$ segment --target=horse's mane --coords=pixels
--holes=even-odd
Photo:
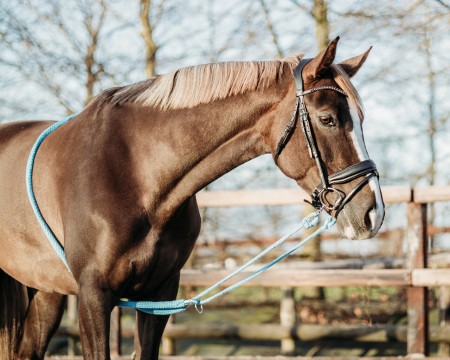
[[[127,102],[165,109],[191,108],[202,103],[206,103],[251,91],[266,89],[283,75],[287,63],[289,71],[293,71],[304,55],[300,54],[273,61],[235,62],[214,63],[183,68],[167,74],[157,76],[153,78],[123,87],[116,87],[103,91],[96,99],[115,105],[122,105]],[[351,102],[356,108],[361,119],[363,118],[363,108],[361,100],[356,90],[350,81],[349,77],[339,65],[332,65],[331,70],[334,80],[348,95]]]
[[[99,95],[100,99],[115,105],[121,105],[127,102],[132,103],[138,103],[144,106],[150,106],[165,109],[191,108],[202,103],[206,103],[251,91],[265,89],[278,80],[286,69],[285,64],[289,64],[288,69],[292,71],[301,59],[303,55],[296,55],[275,61],[231,62],[214,63],[183,68],[178,70],[127,86],[108,89]]]

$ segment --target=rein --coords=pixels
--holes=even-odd
[[[334,217],[343,209],[344,205],[350,201],[353,196],[367,184],[372,176],[379,177],[375,163],[371,160],[365,160],[350,166],[332,175],[328,176],[326,174],[314,134],[304,98],[305,96],[317,91],[328,90],[335,91],[347,96],[346,92],[337,87],[331,86],[324,86],[312,88],[305,91],[302,73],[304,66],[312,59],[302,59],[294,71],[294,75],[296,86],[296,101],[293,114],[286,127],[280,140],[277,145],[275,153],[275,162],[277,162],[279,156],[293,134],[296,126],[297,118],[299,119],[310,157],[314,160],[319,173],[321,183],[311,194],[311,202],[306,201],[317,209],[324,209],[328,212],[335,211]],[[331,186],[337,184],[344,184],[363,176],[365,177],[347,194]],[[327,198],[328,194],[333,194],[337,196],[337,199],[333,205]]]
[[[186,310],[189,306],[193,305],[199,313],[203,312],[203,305],[215,299],[232,291],[257,276],[305,245],[312,239],[322,232],[332,227],[336,222],[335,218],[329,215],[325,223],[291,249],[257,270],[248,275],[244,278],[220,291],[204,299],[201,299],[229,280],[232,279],[269,252],[279,246],[292,236],[303,228],[308,229],[318,224],[319,220],[319,215],[324,208],[323,207],[304,218],[300,225],[292,231],[282,237],[273,244],[227,276],[191,299],[181,299],[170,301],[138,301],[120,300],[117,305],[121,307],[134,308],[145,313],[157,315],[168,315],[180,312]],[[42,143],[48,135],[58,128],[74,118],[78,114],[75,114],[65,119],[54,124],[41,133],[31,150],[28,160],[26,170],[26,184],[29,201],[37,219],[47,238],[57,254],[63,262],[70,273],[71,273],[65,254],[63,247],[56,237],[40,211],[33,189],[33,171],[36,155],[39,148]]]
[[[321,209],[308,215],[297,228],[285,235],[246,263],[224,278],[194,297],[186,300],[182,299],[171,301],[149,302],[151,301],[120,301],[117,306],[135,308],[143,312],[156,315],[168,315],[186,310],[189,306],[193,305],[199,313],[203,313],[203,306],[211,301],[228,293],[254,278],[305,245],[312,239],[324,231],[332,227],[336,222],[334,217],[328,216],[324,224],[292,248],[244,278],[220,291],[204,299],[201,299],[229,280],[238,275],[247,268],[269,252],[279,246],[289,238],[303,228],[308,229],[317,225],[319,221],[319,216]]]

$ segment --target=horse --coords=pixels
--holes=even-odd
[[[369,158],[362,131],[364,113],[361,100],[350,80],[364,63],[370,51],[334,65],[334,61],[339,38],[335,38],[322,52],[307,61],[300,54],[273,61],[229,62],[192,66],[134,84],[105,90],[89,103],[83,111],[48,136],[37,153],[33,173],[34,192],[44,218],[63,247],[69,270],[59,258],[44,235],[28,201],[24,179],[27,159],[36,139],[53,122],[45,121],[18,121],[0,125],[0,310],[0,359],[43,359],[50,339],[59,325],[67,294],[77,294],[79,302],[80,338],[85,359],[109,359],[110,313],[120,299],[163,301],[175,299],[182,267],[189,257],[199,232],[201,221],[195,195],[205,186],[236,167],[262,154],[272,154],[276,165],[287,176],[312,195],[312,203],[336,217],[338,231],[347,238],[362,239],[374,237],[383,222],[384,206],[375,165]],[[135,341],[135,359],[157,359],[162,335],[168,317],[147,314],[138,310]]]

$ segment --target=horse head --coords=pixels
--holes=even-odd
[[[364,114],[361,100],[356,90],[350,81],[364,63],[370,51],[337,64],[333,64],[335,57],[338,37],[314,58],[301,61],[294,71],[296,100],[294,113],[283,133],[273,154],[279,168],[288,176],[296,180],[301,187],[313,196],[311,202],[317,209],[323,209],[336,217],[338,229],[343,236],[353,239],[363,239],[375,236],[382,224],[384,217],[384,207],[376,167],[374,163],[369,157],[365,144],[362,129]]]

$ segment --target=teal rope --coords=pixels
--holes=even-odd
[[[327,218],[324,224],[303,240],[291,249],[236,283],[227,287],[221,291],[205,299],[200,299],[211,292],[227,281],[239,274],[263,256],[280,245],[293,235],[303,228],[310,228],[318,224],[320,211],[316,211],[305,218],[300,226],[295,229],[281,238],[273,244],[227,276],[191,299],[185,300],[181,299],[173,301],[151,302],[142,302],[120,301],[118,306],[127,307],[132,307],[150,314],[161,315],[168,315],[180,312],[185,310],[193,304],[200,314],[203,310],[203,306],[211,301],[232,291],[265,271],[297,250],[303,247],[320,233],[330,228],[335,224],[336,220],[331,215]]]
[[[148,314],[159,315],[168,315],[177,313],[185,310],[190,306],[186,304],[186,300],[180,299],[179,300],[167,301],[159,301],[155,302],[149,301],[119,301],[118,306],[123,307],[129,308],[133,308],[140,311]]]
[[[297,250],[301,248],[323,231],[328,229],[335,224],[336,220],[331,216],[329,216],[324,224],[294,247],[262,267],[258,270],[249,275],[245,278],[234,284],[226,288],[218,293],[207,298],[203,300],[199,299],[216,288],[227,280],[222,280],[200,294],[191,299],[195,304],[200,305],[206,304],[215,299],[223,295],[228,293],[244,284],[265,271]],[[309,228],[317,224],[318,220],[318,214],[314,213],[308,216],[314,215],[317,220],[314,225],[305,228]],[[239,272],[243,271],[239,268]],[[258,258],[261,256],[257,256]]]
[[[280,245],[293,235],[303,228],[310,228],[318,224],[320,210],[309,215],[302,221],[301,225],[296,228],[227,276],[218,282],[192,298],[187,300],[181,299],[170,301],[131,301],[123,300],[119,301],[118,306],[130,308],[134,308],[145,313],[157,315],[168,315],[180,312],[186,310],[189,306],[194,305],[199,312],[203,312],[203,305],[223,295],[228,293],[254,278],[305,245],[320,233],[334,225],[336,221],[333,217],[329,216],[323,225],[294,247],[238,282],[209,297],[202,299],[205,296],[218,288],[224,283],[236,276],[265,255]],[[26,184],[28,196],[31,206],[40,225],[55,251],[67,268],[69,272],[71,272],[62,246],[45,220],[40,210],[35,197],[33,187],[33,171],[36,154],[40,146],[47,136],[55,130],[75,117],[76,114],[54,124],[45,130],[38,138],[31,150],[26,167]]]
[[[237,275],[268,253],[274,249],[279,246],[289,238],[306,226],[307,229],[314,226],[318,223],[319,219],[318,212],[313,213],[308,215],[299,226],[278,240],[273,244],[240,267],[220,281],[196,296],[193,299],[197,300],[209,293],[213,290],[217,288],[224,283]]]
[[[58,128],[74,118],[78,114],[74,114],[61,121],[55,123],[41,133],[31,150],[27,163],[26,170],[26,185],[29,201],[37,219],[47,238],[50,242],[52,246],[69,271],[71,272],[64,253],[64,249],[45,220],[41,212],[34,194],[33,185],[33,171],[36,155],[39,148],[42,143],[48,135]]]

